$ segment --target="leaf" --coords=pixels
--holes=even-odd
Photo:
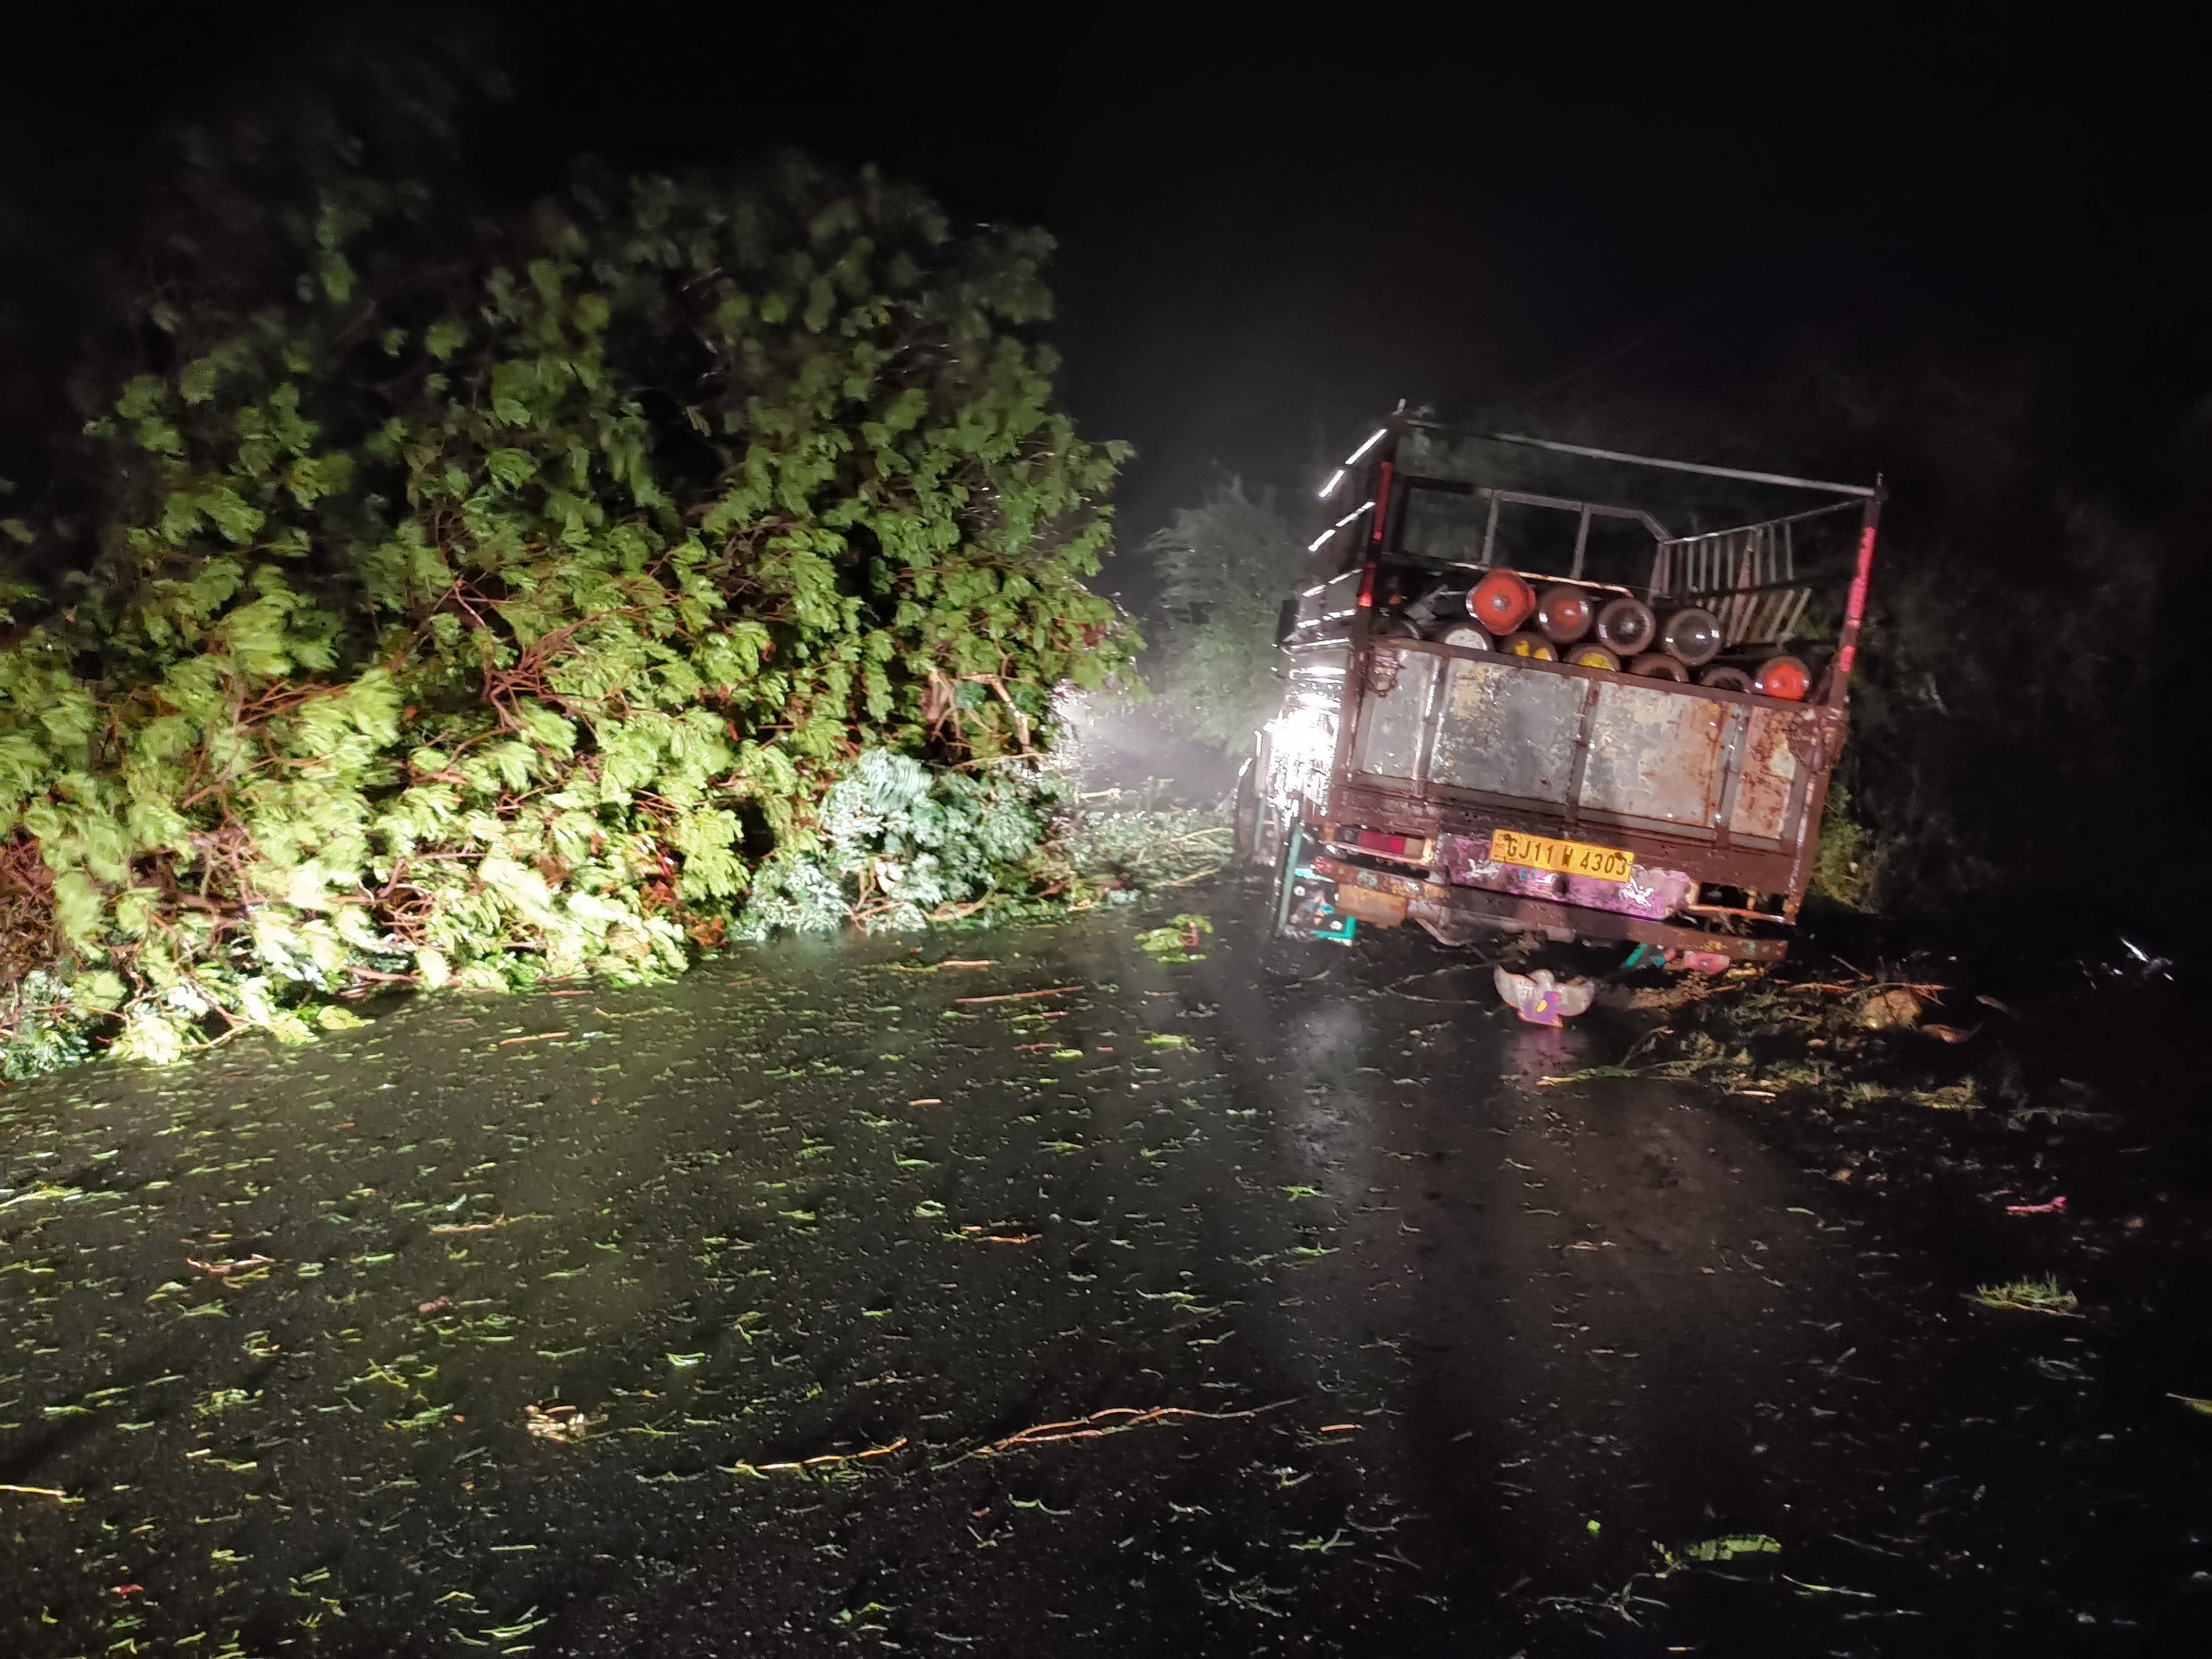
[[[537,474],[538,462],[526,452],[514,448],[502,448],[493,451],[486,459],[486,465],[494,477],[508,488],[517,488]]]

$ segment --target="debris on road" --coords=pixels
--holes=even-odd
[[[1781,1553],[1782,1545],[1772,1537],[1763,1534],[1741,1534],[1716,1537],[1689,1545],[1678,1553],[1659,1545],[1656,1547],[1669,1573],[1689,1562],[1711,1563],[1731,1561],[1742,1555]]]
[[[594,1429],[605,1422],[605,1414],[586,1413],[573,1406],[558,1404],[543,1407],[533,1403],[525,1407],[526,1429],[532,1437],[568,1443],[580,1442]]]
[[[1254,1419],[1290,1402],[1285,1401],[1249,1409],[1219,1412],[1172,1407],[1106,1408],[1082,1418],[1036,1425],[963,1454],[963,1457],[989,1457],[1050,1443],[1094,1440],[1160,1423],[1189,1421],[1224,1421]],[[1332,1425],[1338,1429],[1357,1425]]]
[[[1185,912],[1173,916],[1166,926],[1145,931],[1138,935],[1137,945],[1156,960],[1163,963],[1191,962],[1203,959],[1202,939],[1213,933],[1212,922],[1206,915]]]
[[[2027,1311],[2078,1318],[2076,1294],[2061,1288],[2053,1274],[2039,1279],[2023,1279],[2001,1285],[1978,1286],[1973,1298],[1986,1307],[2001,1310]]]
[[[823,1454],[805,1458],[757,1464],[743,1462],[722,1467],[726,1473],[740,1474],[760,1478],[780,1473],[811,1474],[815,1472],[843,1469],[862,1462],[890,1456],[904,1449],[909,1443],[908,1437],[902,1435],[890,1442],[854,1452]]]
[[[1586,1012],[1595,997],[1595,987],[1586,981],[1557,981],[1548,970],[1540,969],[1526,976],[1498,966],[1494,971],[1496,987],[1502,1000],[1527,1023],[1557,1027],[1565,1019]]]
[[[1021,992],[954,999],[960,1006],[972,1006],[1024,1000],[1081,991],[1087,988],[1080,985],[1064,985]]]
[[[1856,1022],[1864,1030],[1877,1030],[1899,1026],[1912,1026],[1918,1023],[1922,1010],[1921,1000],[1910,989],[1900,986],[1877,990],[1865,998],[1857,1009]]]

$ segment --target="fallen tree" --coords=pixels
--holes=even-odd
[[[1048,313],[1041,232],[952,229],[920,192],[795,161],[743,177],[579,184],[522,215],[458,227],[430,190],[380,179],[337,145],[294,201],[210,185],[211,209],[165,240],[136,319],[144,356],[74,452],[74,511],[6,526],[19,550],[0,601],[0,1018],[21,1070],[81,1052],[89,1016],[121,1054],[160,1060],[239,1027],[306,1036],[313,1003],[385,984],[509,988],[547,976],[673,972],[695,948],[781,927],[902,926],[1082,896],[1056,823],[1066,792],[1049,769],[1056,691],[1113,683],[1137,643],[1118,612],[1085,586],[1106,545],[1118,446],[1086,443],[1052,404],[1053,355],[1028,335]]]

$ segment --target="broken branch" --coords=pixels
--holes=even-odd
[[[964,997],[954,1000],[959,1005],[979,1005],[1031,999],[1081,991],[1087,988],[1080,985],[1069,985],[1023,992],[985,996]]]

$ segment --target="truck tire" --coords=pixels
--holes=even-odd
[[[1267,923],[1261,943],[1260,964],[1262,977],[1272,982],[1288,985],[1322,977],[1343,959],[1342,947],[1287,933],[1282,929],[1295,863],[1304,849],[1304,827],[1294,816],[1280,835],[1273,882],[1270,884]]]
[[[1240,771],[1233,805],[1232,824],[1234,858],[1238,863],[1248,864],[1256,861],[1260,841],[1261,802],[1257,785],[1256,758],[1248,757]]]

